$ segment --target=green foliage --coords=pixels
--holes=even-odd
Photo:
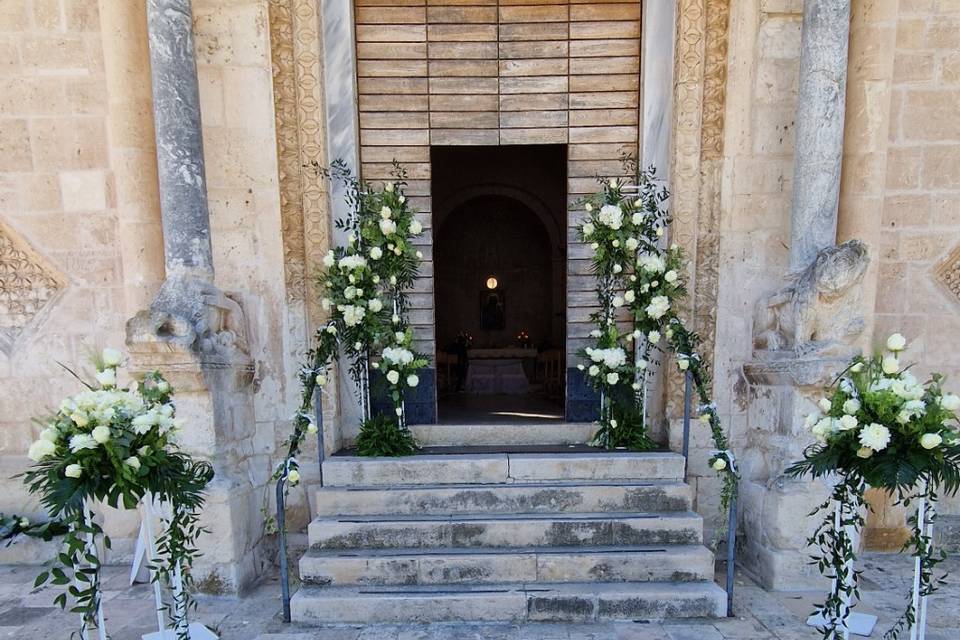
[[[50,541],[55,537],[64,535],[69,529],[61,520],[51,520],[40,523],[33,523],[28,518],[14,514],[10,515],[0,513],[0,541],[7,541],[7,546],[11,545],[14,538],[20,534],[41,539],[45,541]]]
[[[596,445],[607,449],[624,448],[634,451],[644,451],[656,449],[659,445],[649,437],[643,423],[642,406],[638,407],[631,399],[627,400],[614,398],[610,405],[611,419],[601,424],[593,440]]]
[[[376,415],[361,424],[360,431],[356,441],[357,453],[362,456],[383,457],[394,457],[411,455],[415,453],[417,448],[413,435],[409,430],[402,428],[396,420],[384,415]]]

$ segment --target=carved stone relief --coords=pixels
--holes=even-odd
[[[935,269],[935,277],[960,303],[960,245],[957,245]]]
[[[0,225],[0,350],[8,354],[12,351],[15,341],[41,313],[51,305],[59,292],[65,288],[65,280],[18,236],[10,229]]]

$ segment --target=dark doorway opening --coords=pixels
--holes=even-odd
[[[560,421],[564,418],[566,317],[566,145],[483,147],[431,147],[433,215],[436,353],[439,423],[510,423]]]

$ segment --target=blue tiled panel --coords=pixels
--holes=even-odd
[[[407,425],[436,423],[436,370],[432,368],[424,368],[417,373],[420,381],[416,388],[406,390],[405,403]],[[376,414],[393,415],[394,408],[387,394],[387,386],[383,374],[378,371],[371,371],[371,390],[372,412]]]
[[[586,379],[586,374],[575,367],[567,368],[567,385],[566,418],[567,422],[591,422],[597,420],[599,416],[599,407],[600,401],[599,394],[589,383]]]

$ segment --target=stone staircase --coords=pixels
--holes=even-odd
[[[324,462],[325,486],[315,496],[318,517],[308,526],[309,548],[299,563],[303,585],[292,601],[293,620],[302,623],[377,623],[453,621],[560,621],[627,620],[721,616],[725,610],[725,592],[713,582],[713,554],[702,545],[702,519],[691,511],[691,491],[683,480],[684,458],[674,453],[587,452],[571,453],[501,453],[426,455],[398,459],[335,457]]]

